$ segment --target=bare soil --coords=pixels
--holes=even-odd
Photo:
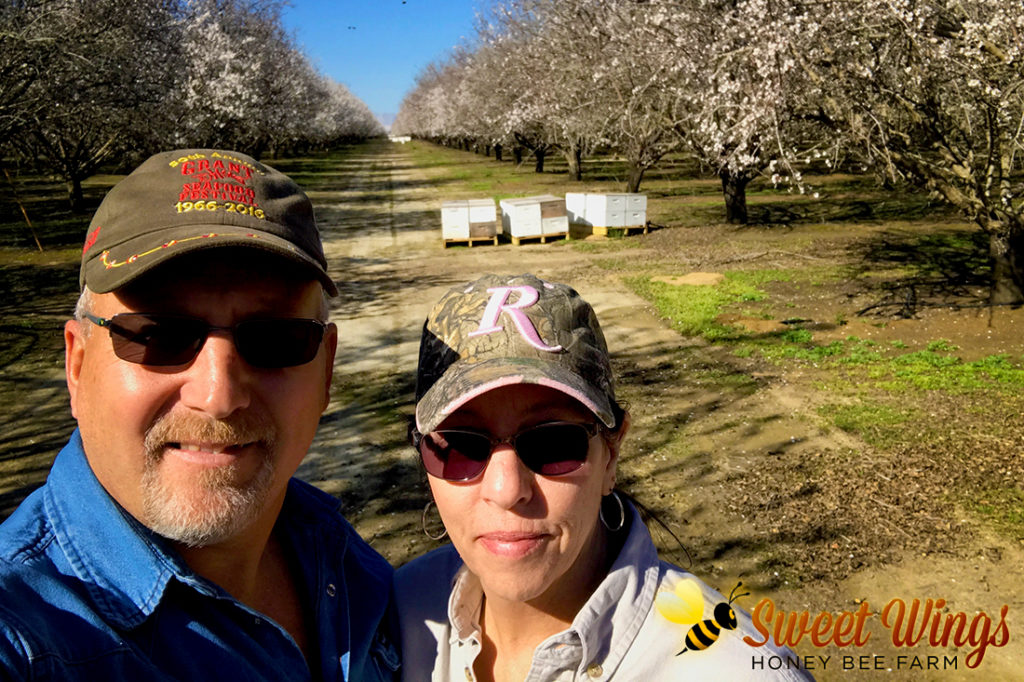
[[[668,228],[583,249],[564,243],[443,248],[438,209],[446,195],[434,169],[417,168],[400,146],[383,143],[347,157],[339,173],[319,174],[315,163],[284,165],[309,190],[318,212],[329,264],[342,292],[332,311],[341,331],[332,402],[299,475],[337,496],[359,532],[397,566],[436,545],[421,530],[427,488],[414,453],[406,444],[420,329],[428,309],[448,288],[488,272],[529,273],[572,284],[597,310],[614,356],[619,394],[631,408],[634,426],[621,463],[620,482],[672,529],[683,547],[665,533],[654,533],[665,555],[727,592],[740,579],[755,592],[740,603],[749,610],[764,596],[787,611],[853,612],[866,600],[876,614],[890,599],[945,599],[945,612],[997,615],[1008,604],[1011,645],[989,650],[977,671],[966,670],[966,655],[973,645],[895,649],[877,615],[869,619],[870,643],[862,647],[820,649],[804,641],[795,649],[804,656],[832,656],[813,670],[819,679],[865,679],[887,674],[894,679],[1022,678],[1024,655],[1020,646],[1024,546],[1021,539],[994,532],[947,495],[949,480],[975,481],[980,495],[990,480],[1019,481],[1024,473],[1019,455],[1024,439],[1019,400],[978,406],[942,396],[927,406],[933,419],[959,425],[974,409],[1005,415],[1005,430],[952,429],[948,447],[883,452],[822,420],[817,407],[834,401],[813,367],[737,357],[726,348],[680,335],[623,284],[623,278],[653,262],[671,266],[670,278],[742,268],[839,267],[845,274],[814,285],[774,284],[771,297],[789,302],[774,317],[736,309],[727,321],[767,334],[788,317],[804,319],[822,342],[856,336],[920,348],[939,338],[958,346],[965,358],[1024,353],[1024,313],[984,308],[984,283],[952,273],[956,258],[913,280],[885,278],[883,251],[896,257],[917,224]],[[0,509],[5,515],[40,481],[73,426],[63,385],[60,325],[74,301],[76,268],[65,261],[24,270],[0,269],[9,297],[0,308],[0,421]],[[911,669],[913,656],[957,657],[957,670]],[[841,656],[885,656],[881,670],[842,670]],[[972,235],[971,228],[952,221],[942,229]]]

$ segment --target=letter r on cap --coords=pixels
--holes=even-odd
[[[511,317],[520,335],[532,346],[542,351],[555,352],[562,350],[560,345],[549,346],[542,341],[533,323],[523,311],[537,303],[540,293],[532,286],[525,285],[514,287],[495,287],[487,290],[491,295],[478,328],[468,335],[472,337],[484,335],[503,330],[503,326],[497,323],[503,311]],[[513,292],[517,292],[520,296],[514,304],[506,303]]]

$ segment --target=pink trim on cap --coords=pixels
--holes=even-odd
[[[483,384],[468,392],[463,394],[440,409],[440,414],[446,416],[450,414],[473,399],[491,390],[505,386],[516,385],[524,383],[524,379],[523,375],[510,376],[502,377],[491,382]]]
[[[551,379],[540,378],[535,383],[558,390],[572,397],[585,406],[596,416],[600,419],[599,413],[600,409],[589,397],[573,388]]]
[[[540,385],[557,390],[573,398],[582,404],[603,422],[604,420],[600,416],[601,409],[588,396],[565,384],[548,378],[540,378],[526,382],[522,374],[503,377],[481,385],[470,391],[463,394],[440,409],[440,414],[446,417],[477,397],[492,390],[502,387],[529,383]],[[421,429],[422,423],[417,415],[417,429]],[[606,424],[609,428],[613,428],[614,424]]]

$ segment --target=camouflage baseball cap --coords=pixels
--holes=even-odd
[[[228,247],[253,248],[277,254],[307,270],[332,296],[337,295],[336,286],[326,272],[326,261],[310,201],[294,181],[278,171],[242,153],[208,149],[191,149],[158,153],[148,159],[107,193],[91,222],[82,253],[80,284],[98,293],[111,292],[170,259],[201,250]]]
[[[525,383],[545,385],[567,394],[589,408],[608,428],[615,428],[613,380],[606,343],[593,308],[567,285],[546,282],[533,275],[503,276],[489,274],[467,285],[453,288],[433,307],[425,323],[421,340],[417,380],[416,428],[423,434],[433,430],[450,414],[474,398],[490,390],[507,385]]]

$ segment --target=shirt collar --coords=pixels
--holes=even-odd
[[[483,596],[482,586],[478,578],[463,563],[453,579],[453,585],[449,601],[449,609],[448,616],[452,627],[451,642],[479,641],[479,619]]]
[[[161,539],[149,531],[116,503],[99,482],[88,463],[82,445],[80,434],[76,428],[69,442],[57,456],[48,477],[44,501],[46,512],[51,519],[57,542],[98,609],[108,621],[127,629],[136,627],[152,614],[159,603],[171,578],[178,577],[194,583],[194,575],[177,553],[171,552]]]
[[[97,479],[87,460],[77,428],[54,462],[45,487],[45,508],[60,547],[100,613],[109,621],[127,630],[139,626],[156,610],[172,578],[206,596],[230,598],[223,589],[194,572],[168,542],[148,529],[115,501]],[[305,551],[314,536],[329,537],[338,556],[342,556],[347,548],[350,533],[341,527],[337,499],[316,492],[312,487],[292,478],[278,522],[289,526],[284,537]],[[337,524],[326,533],[320,532],[324,519]],[[317,575],[308,575],[306,579],[314,582]]]
[[[570,629],[578,635],[582,643],[579,673],[583,675],[585,666],[599,661],[606,675],[611,675],[631,647],[652,607],[659,580],[659,559],[649,533],[636,509],[627,503],[630,519],[628,535],[607,576],[577,614]]]

